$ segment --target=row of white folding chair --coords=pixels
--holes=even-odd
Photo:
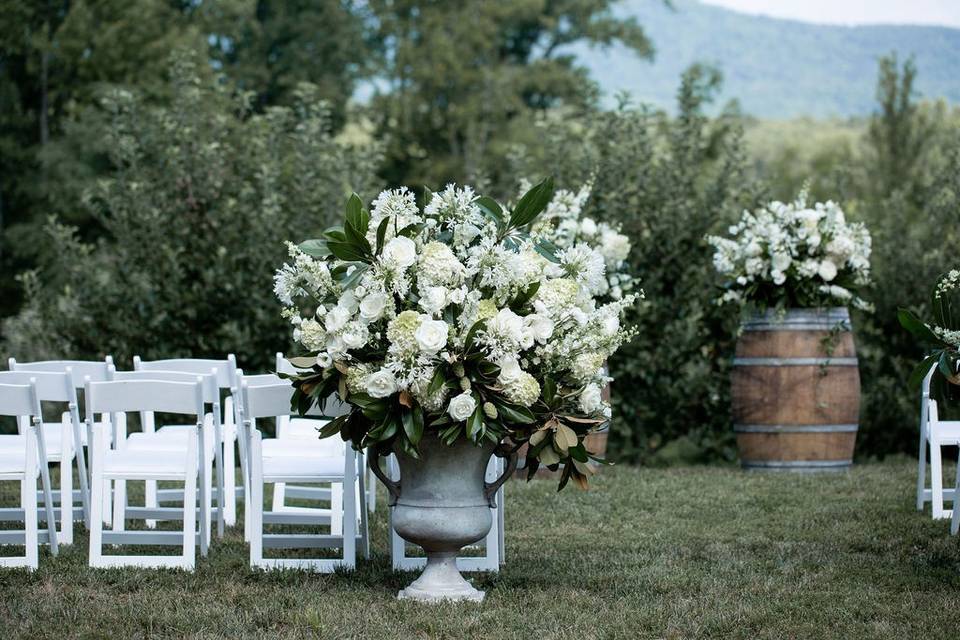
[[[201,381],[204,405],[212,407],[212,411],[203,416],[202,439],[198,440],[200,498],[198,510],[201,534],[201,554],[206,557],[211,538],[212,525],[213,477],[217,478],[217,487],[222,489],[222,469],[214,463],[219,460],[221,433],[218,410],[220,394],[215,368],[205,375],[165,371],[140,371],[116,372],[111,365],[111,381],[155,381],[178,382],[191,384]],[[146,409],[139,411],[143,431],[128,434],[119,431],[114,450],[186,454],[191,436],[197,429],[196,425],[177,425],[171,429],[156,429],[154,412]],[[124,531],[126,519],[144,520],[148,528],[154,528],[158,520],[181,520],[183,508],[159,506],[156,500],[156,480],[146,479],[144,507],[133,507],[128,505],[125,479],[114,479],[113,531]],[[223,505],[219,502],[216,509],[219,537],[223,536],[224,512]]]
[[[235,355],[229,354],[223,359],[209,359],[183,358],[146,361],[137,356],[133,358],[134,371],[164,371],[205,375],[215,370],[218,393],[211,412],[214,417],[217,443],[215,463],[218,477],[215,495],[218,508],[222,508],[222,518],[218,520],[218,535],[222,536],[224,526],[233,526],[236,522],[236,506],[238,494],[243,489],[236,486],[235,467],[235,447],[237,443],[237,431],[235,425],[234,397],[237,392],[237,369]],[[147,506],[155,506],[159,503],[178,502],[182,499],[182,491],[175,489],[157,490],[155,483],[151,482],[146,486]],[[156,432],[166,435],[190,429],[192,425],[165,425]],[[227,392],[224,402],[220,403],[220,392]],[[245,466],[245,461],[241,460],[241,466]],[[144,428],[152,428],[151,423]]]
[[[918,510],[922,511],[926,502],[931,502],[932,514],[934,519],[950,518],[956,509],[949,510],[945,508],[945,501],[955,502],[957,494],[956,489],[944,487],[943,478],[942,447],[960,445],[960,421],[950,421],[940,420],[936,410],[936,402],[931,398],[930,391],[931,380],[936,371],[934,366],[925,377],[922,384],[920,422],[920,436],[918,458],[918,473],[916,497],[916,505]],[[930,485],[928,489],[926,480],[927,450],[928,445],[930,460]]]
[[[81,506],[82,518],[89,526],[89,467],[87,463],[88,431],[82,428],[79,410],[76,400],[76,390],[82,390],[86,378],[96,381],[105,381],[109,377],[108,368],[112,363],[112,358],[107,355],[103,361],[89,361],[67,360],[24,362],[18,362],[13,358],[8,359],[9,371],[20,373],[69,373],[74,392],[72,400],[67,400],[67,410],[62,414],[60,422],[44,423],[46,438],[51,450],[56,450],[57,444],[72,436],[74,453],[77,464],[80,488],[67,495],[68,499],[64,501],[64,491],[53,490],[54,501],[60,503],[62,509],[66,509],[65,502],[75,508],[78,502]],[[108,432],[110,438],[115,437],[112,427]],[[79,520],[80,513],[74,512],[74,520]],[[109,521],[110,513],[108,508],[106,515]],[[72,472],[69,480],[72,485]],[[70,530],[64,534],[73,534]],[[101,421],[108,420],[101,416]]]
[[[288,510],[296,512],[305,508],[285,505],[285,498],[319,500],[332,499],[339,503],[339,486],[335,485],[329,491],[335,492],[331,499],[328,495],[328,490],[309,487],[288,486],[284,483],[279,483],[274,486],[273,495],[273,510],[278,511]],[[317,440],[318,436],[317,429],[324,424],[315,418],[309,419],[291,417],[277,424],[276,438],[281,439]],[[372,472],[364,467],[366,491],[364,501],[369,513],[374,513],[376,506],[376,480]],[[276,373],[281,374],[296,374],[303,371],[294,365],[279,351],[275,358]],[[325,401],[323,413],[333,416],[340,415],[346,412],[346,408],[336,397],[332,396]],[[330,438],[320,443],[326,442],[332,454],[342,449],[342,441],[335,438]]]
[[[207,429],[204,418],[204,385],[202,376],[197,376],[194,382],[131,379],[100,382],[87,381],[85,385],[85,404],[87,424],[92,433],[91,448],[91,492],[90,565],[96,567],[117,567],[121,566],[194,568],[197,540],[205,549],[202,517],[199,537],[196,530],[197,512],[197,483],[200,472]],[[171,481],[183,482],[182,531],[103,531],[103,498],[111,482],[123,483],[134,480]],[[141,412],[160,412],[192,416],[195,427],[188,431],[185,449],[166,451],[122,446],[110,448],[107,442],[107,427],[103,424],[94,424],[94,413],[106,413],[112,415]],[[172,545],[182,548],[179,555],[104,555],[103,544],[124,545]],[[208,504],[200,512],[209,512]]]
[[[25,432],[15,435],[0,435],[0,481],[12,481],[20,483],[20,498],[19,521],[23,522],[24,529],[20,531],[6,530],[0,532],[0,543],[25,546],[24,555],[19,557],[0,557],[0,566],[36,569],[39,565],[39,543],[49,543],[53,556],[58,554],[58,541],[46,452],[42,411],[38,394],[36,380],[29,380],[27,384],[0,384],[0,415],[16,418],[21,424],[25,423],[29,425]],[[41,534],[39,530],[37,482],[40,476],[44,499],[47,530]]]
[[[250,475],[247,486],[249,498],[245,500],[245,530],[250,543],[250,565],[261,568],[297,568],[331,572],[337,567],[355,567],[356,544],[359,539],[365,557],[369,557],[369,540],[366,510],[359,506],[360,525],[358,530],[358,499],[353,487],[360,481],[360,496],[365,493],[362,459],[351,447],[345,447],[340,455],[319,455],[320,449],[302,442],[286,442],[275,439],[264,439],[256,424],[256,420],[266,418],[280,421],[289,416],[291,384],[275,375],[243,376],[239,374],[241,391],[238,414],[242,437],[249,460]],[[291,482],[299,484],[338,484],[342,486],[342,509],[318,510],[312,512],[264,511],[264,485]],[[326,548],[341,548],[340,558],[264,558],[264,549]],[[331,526],[339,518],[341,534],[265,534],[265,524]]]

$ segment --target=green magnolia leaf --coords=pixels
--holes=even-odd
[[[500,227],[503,223],[503,211],[501,207],[494,199],[487,196],[482,196],[475,201],[475,202],[485,216],[491,219]]]
[[[479,405],[467,420],[466,431],[468,438],[475,441],[480,433],[484,425],[483,413],[481,407]]]
[[[345,234],[347,239],[347,243],[351,244],[358,248],[364,255],[369,256],[372,252],[370,245],[364,234],[365,233],[354,227],[354,225],[348,222],[344,227]]]
[[[923,381],[930,369],[938,364],[939,356],[935,354],[924,358],[912,371],[908,379],[908,387],[915,391],[920,389]]]
[[[516,310],[518,310],[528,303],[536,294],[540,286],[540,281],[536,281],[532,283],[511,302],[510,307]]]
[[[348,289],[356,285],[364,273],[369,269],[369,265],[365,264],[355,265],[354,270],[341,281],[343,287]]]
[[[470,351],[474,344],[477,332],[483,329],[486,325],[486,320],[481,320],[476,322],[475,322],[468,332],[465,341],[465,350]]]
[[[446,381],[442,368],[439,365],[436,369],[428,387],[427,394],[432,397],[441,389]]]
[[[316,357],[298,356],[300,357],[292,357],[287,360],[293,366],[300,369],[309,369],[313,367],[316,363]]]
[[[299,246],[300,250],[307,255],[317,258],[322,258],[327,256],[331,253],[327,245],[326,240],[320,239],[312,239],[302,242]]]
[[[414,236],[418,234],[423,230],[425,225],[421,223],[413,223],[406,226],[399,230],[397,234],[399,236],[410,237]]]
[[[341,260],[352,262],[369,262],[368,256],[363,253],[361,249],[352,243],[328,241],[327,245],[333,255]]]
[[[423,424],[422,411],[420,414],[419,422],[416,418],[414,410],[404,408],[401,412],[401,416],[404,432],[408,440],[415,446],[420,442],[423,434]]]
[[[341,430],[346,424],[350,414],[347,414],[333,419],[319,429],[319,438],[326,438],[340,432]]]
[[[493,402],[497,408],[499,416],[507,423],[520,424],[531,424],[536,422],[536,418],[532,412],[527,408],[496,401]]]
[[[345,208],[345,221],[363,234],[367,231],[368,219],[366,224],[364,223],[363,208],[362,200],[356,193],[352,193],[348,199]]]
[[[934,344],[942,346],[947,346],[937,335],[910,310],[903,308],[899,308],[897,315],[900,324],[919,340],[924,343],[929,344]]]
[[[321,235],[326,241],[337,241],[342,242],[346,240],[346,237],[342,226],[334,226],[325,230]]]
[[[545,376],[542,388],[542,396],[545,402],[549,405],[553,403],[556,397],[557,387],[555,382],[551,376]]]
[[[543,211],[554,195],[554,185],[553,178],[549,177],[531,188],[527,193],[523,195],[513,211],[508,224],[510,228],[522,227],[530,223]]]
[[[376,237],[376,248],[375,255],[379,256],[382,252],[385,241],[385,237],[390,221],[390,217],[385,217],[378,226]]]
[[[538,253],[551,262],[558,264],[560,263],[560,259],[556,254],[558,247],[550,241],[543,239],[538,239],[533,246]]]

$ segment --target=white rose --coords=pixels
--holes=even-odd
[[[382,317],[386,308],[387,302],[387,296],[382,293],[372,293],[363,298],[359,306],[360,317],[367,322],[374,322]]]
[[[369,395],[375,398],[382,398],[390,396],[397,391],[397,382],[393,372],[387,369],[382,369],[367,376],[364,381],[364,385]]]
[[[445,321],[439,320],[433,320],[428,317],[423,317],[421,322],[414,335],[416,341],[419,347],[424,353],[435,354],[445,347],[447,341],[449,328]]]
[[[460,422],[465,420],[471,416],[476,408],[476,402],[470,392],[464,392],[450,399],[448,407],[448,413],[454,421]]]
[[[344,354],[347,349],[343,340],[340,336],[330,334],[327,336],[326,345],[326,350],[335,357]]]
[[[331,355],[327,352],[322,352],[317,355],[316,365],[324,369],[329,368],[333,363],[333,359]]]
[[[580,230],[582,234],[589,235],[594,235],[597,231],[597,225],[595,221],[590,218],[584,218],[581,222],[580,226]]]
[[[503,385],[508,385],[518,380],[524,372],[523,371],[516,357],[512,356],[508,356],[501,359],[499,363],[500,371],[498,381]]]
[[[446,305],[448,293],[446,288],[439,286],[423,287],[418,305],[428,314],[436,314],[443,310]]]
[[[351,314],[346,307],[338,305],[328,312],[325,317],[325,323],[327,330],[333,332],[342,329],[348,321],[351,315]]]
[[[544,344],[552,337],[554,329],[554,323],[548,316],[535,313],[529,315],[524,318],[524,323],[528,332],[537,343]]]
[[[523,319],[508,308],[504,308],[497,312],[495,316],[490,319],[487,325],[487,331],[492,334],[507,337],[517,342],[521,341],[524,331],[524,326]]]
[[[772,255],[771,263],[773,271],[784,272],[788,269],[792,261],[790,254],[783,252],[777,252]]]
[[[369,333],[363,325],[358,322],[350,322],[346,327],[342,334],[342,338],[345,346],[349,349],[356,349],[361,347],[368,341]]]
[[[616,334],[620,327],[620,323],[619,318],[615,315],[610,315],[603,319],[602,324],[602,331],[605,336],[612,336]]]
[[[786,277],[784,273],[780,271],[771,271],[771,277],[774,284],[779,286],[785,283]]]
[[[818,270],[818,274],[824,281],[829,282],[833,280],[837,275],[837,267],[833,261],[829,260],[823,260],[820,264]]]
[[[600,387],[596,384],[592,383],[583,388],[579,398],[579,406],[581,411],[585,414],[592,414],[600,408],[602,403],[602,399]]]
[[[383,250],[383,259],[387,262],[395,265],[403,269],[408,268],[416,262],[416,245],[412,240],[404,236],[400,236],[394,238],[387,243]]]
[[[338,306],[343,307],[351,315],[358,311],[359,305],[357,298],[353,291],[347,291],[342,294],[338,300]]]

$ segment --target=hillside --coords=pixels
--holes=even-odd
[[[637,17],[652,39],[658,52],[653,64],[639,59],[619,46],[606,51],[578,48],[574,51],[599,82],[608,102],[617,91],[626,90],[637,99],[663,107],[671,106],[681,72],[693,62],[708,62],[721,69],[724,75],[723,100],[737,98],[745,112],[766,118],[851,116],[869,113],[875,102],[875,82],[878,57],[895,50],[903,57],[913,53],[919,72],[917,86],[922,96],[960,103],[960,29],[914,26],[865,26],[851,27],[815,24],[743,14],[690,0],[673,0],[674,11],[655,0],[625,0],[617,12]]]

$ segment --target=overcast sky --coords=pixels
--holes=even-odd
[[[960,27],[960,0],[701,0],[705,2],[748,13],[813,22],[848,25],[885,23],[938,25]]]

